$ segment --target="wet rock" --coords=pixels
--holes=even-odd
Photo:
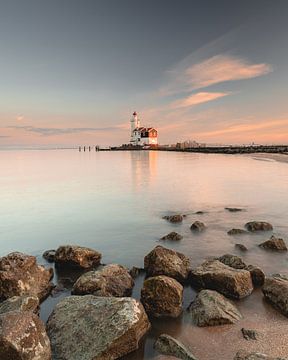
[[[134,281],[127,269],[120,265],[114,264],[110,264],[97,271],[90,271],[84,274],[78,279],[74,285],[72,290],[72,294],[78,295],[82,295],[91,294],[97,296],[112,296],[119,297],[130,296],[132,293],[132,289],[134,285]]]
[[[141,301],[147,313],[152,316],[157,317],[165,316],[170,317],[178,317],[182,312],[183,290],[183,286],[179,282],[172,278],[165,276],[162,275],[149,278],[144,282],[143,287],[141,291]]]
[[[29,311],[20,312],[18,311],[12,311],[0,315],[0,360],[51,360],[51,355],[50,342],[45,330],[44,325],[38,316]]]
[[[4,300],[10,297],[26,295],[37,296],[42,301],[48,296],[51,291],[53,286],[50,281],[53,276],[53,269],[46,269],[42,266],[38,265],[35,257],[18,252],[14,252],[4,257],[0,258],[0,299]]]
[[[244,262],[241,257],[234,255],[228,254],[226,254],[222,256],[217,259],[224,264],[229,266],[235,269],[246,269],[247,267],[247,266]]]
[[[249,234],[249,232],[245,230],[236,228],[233,228],[226,233],[229,235],[243,235],[247,234],[245,235]]]
[[[264,283],[265,279],[265,275],[262,269],[256,266],[252,265],[248,265],[247,268],[248,271],[250,272],[253,284],[256,287],[261,287]]]
[[[160,353],[169,356],[173,356],[179,359],[186,360],[197,360],[195,356],[191,353],[189,349],[179,341],[170,336],[166,334],[161,334],[158,338],[154,345],[154,348]]]
[[[281,238],[276,238],[273,234],[270,239],[258,245],[261,247],[265,249],[281,251],[287,251],[287,247],[284,240]]]
[[[235,248],[236,248],[244,252],[248,251],[247,247],[245,245],[237,243],[236,245],[235,243]]]
[[[249,232],[266,231],[271,231],[273,230],[273,226],[269,223],[267,222],[257,221],[253,221],[245,224],[245,229],[246,227]]]
[[[183,221],[183,215],[178,214],[176,215],[165,216],[162,218],[172,223],[179,223]]]
[[[249,340],[256,340],[258,339],[258,335],[257,331],[243,328],[242,327],[241,331],[244,339]]]
[[[273,358],[267,355],[261,353],[255,352],[251,353],[245,350],[241,350],[240,352],[239,350],[234,358],[234,360],[286,360],[283,358]]]
[[[190,267],[190,262],[188,258],[183,254],[167,248],[160,246],[156,246],[149,254],[145,256],[144,261],[144,267],[146,271],[148,276],[166,275],[166,276],[174,278],[180,282],[185,282],[188,278]]]
[[[240,212],[244,210],[240,208],[230,207],[225,207],[225,211],[226,210],[230,212]]]
[[[206,228],[205,224],[204,223],[199,221],[195,221],[190,227],[191,230],[195,232],[201,232],[205,230]]]
[[[56,305],[48,320],[47,327],[47,331],[51,342],[53,358],[64,360],[72,360],[87,359],[100,360],[107,359],[111,360],[116,359],[137,349],[141,339],[150,328],[150,323],[143,307],[138,301],[132,298],[100,297],[96,297],[92,295],[84,296],[71,296],[64,299]]]
[[[49,262],[51,262],[51,263],[55,261],[55,258],[56,250],[48,250],[44,252],[42,256],[43,258]]]
[[[279,276],[276,276],[272,277],[267,277],[265,280],[262,290],[265,297],[268,302],[272,304],[272,306],[282,313],[284,315],[288,318],[288,282],[287,278]]]
[[[145,269],[143,268],[141,268],[133,266],[129,271],[130,274],[133,279],[136,279],[141,273],[145,274]]]
[[[5,301],[1,303],[0,304],[0,314],[1,314],[12,311],[30,311],[36,314],[38,313],[39,309],[39,301],[38,297],[34,296],[22,295],[24,296],[16,296],[9,298]]]
[[[199,326],[211,326],[227,324],[234,324],[242,318],[241,314],[235,306],[222,295],[216,291],[210,290],[201,290],[194,301],[191,304],[188,309],[191,315],[194,322]]]
[[[191,271],[191,282],[192,286],[214,290],[218,291],[226,297],[238,299],[243,298],[251,294],[253,290],[253,286],[251,276],[249,271],[242,269],[235,269],[228,266],[224,264],[217,260],[207,260],[201,265]]]
[[[97,267],[100,263],[101,257],[102,255],[98,252],[92,249],[84,247],[66,245],[68,246],[60,246],[57,250],[55,256],[55,264],[63,266],[69,266],[81,268],[86,269]]]
[[[182,236],[176,232],[170,232],[170,233],[162,237],[161,240],[168,240],[175,241],[179,241],[184,237]]]

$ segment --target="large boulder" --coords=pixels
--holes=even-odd
[[[172,356],[178,359],[187,360],[197,360],[195,356],[191,353],[189,349],[178,340],[166,334],[161,334],[156,341],[154,345],[154,347],[159,353],[169,356],[167,357]]]
[[[179,282],[172,278],[165,276],[162,275],[149,278],[144,282],[143,287],[141,291],[141,301],[147,313],[152,316],[157,317],[165,316],[172,317],[177,317],[181,314],[182,310],[183,292],[183,286]]]
[[[156,246],[149,254],[145,256],[144,261],[144,267],[146,271],[148,276],[166,275],[166,276],[174,278],[181,282],[185,282],[188,278],[190,267],[190,262],[188,258],[183,254],[167,248],[160,246]]]
[[[130,296],[134,285],[134,281],[127,269],[120,265],[114,264],[104,266],[101,270],[95,271],[90,271],[84,274],[77,280],[72,289],[72,293],[76,295],[80,295],[91,294],[97,296],[114,296],[119,297]]]
[[[42,266],[38,265],[35,257],[18,252],[14,252],[7,255],[7,256],[0,258],[0,299],[4,300],[10,297],[17,296],[28,295],[37,296],[40,300],[44,300],[48,296],[54,286],[50,281],[53,276],[53,269],[46,269]]]
[[[0,304],[0,314],[2,314],[11,311],[31,311],[37,314],[39,310],[39,298],[35,296],[24,295],[22,296],[16,296],[9,298],[5,301],[1,303]]]
[[[56,265],[77,267],[79,268],[88,269],[96,267],[100,264],[101,257],[102,255],[98,252],[92,249],[84,247],[67,245],[65,246],[60,246],[57,250],[55,254],[55,261]]]
[[[0,360],[51,360],[51,355],[50,342],[45,330],[44,325],[38,316],[29,311],[12,311],[0,315]]]
[[[245,350],[239,350],[234,358],[234,360],[286,360],[283,358],[278,358],[280,357],[274,358],[276,357],[271,357],[267,355],[257,352],[255,352],[251,353]]]
[[[174,232],[171,232],[168,234],[162,237],[161,240],[167,240],[176,241],[180,241],[183,237],[182,235],[178,234],[179,233],[172,231]]]
[[[241,314],[235,306],[222,295],[215,291],[211,290],[201,290],[194,301],[193,301],[189,307],[189,311],[191,315],[194,322],[199,326],[211,326],[227,324],[234,324],[242,318]]]
[[[242,269],[235,269],[228,266],[222,263],[218,260],[207,260],[201,265],[191,271],[191,282],[192,286],[200,287],[201,288],[215,290],[230,298],[240,299],[245,297],[251,294],[253,290],[253,286],[251,276],[249,271]]]
[[[245,224],[245,228],[250,232],[265,231],[271,231],[273,230],[273,226],[270,223],[261,221],[252,221]]]
[[[266,278],[262,289],[264,295],[267,301],[273,305],[273,307],[274,307],[284,315],[288,318],[288,279],[285,277],[280,276],[282,275],[275,276]]]
[[[242,258],[235,255],[227,254],[226,254],[222,256],[217,259],[226,265],[227,265],[235,269],[244,269],[250,272],[250,273],[254,287],[262,286],[264,282],[265,278],[265,275],[261,268],[258,267],[253,265],[246,265]]]
[[[141,339],[150,328],[150,323],[143,307],[138,301],[132,298],[100,297],[96,297],[92,295],[84,296],[71,296],[64,299],[56,305],[48,320],[47,327],[47,331],[50,338],[52,349],[53,359],[70,360],[110,360],[117,359],[137,349]]]
[[[179,223],[183,221],[183,215],[179,214],[175,215],[171,215],[165,216],[162,218],[172,223]]]
[[[287,247],[285,241],[281,238],[276,238],[273,234],[270,239],[258,245],[261,247],[265,249],[272,250],[283,251],[287,251]]]

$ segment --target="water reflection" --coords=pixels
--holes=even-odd
[[[209,256],[218,256],[228,253],[242,255],[246,263],[260,266],[266,273],[287,272],[287,253],[270,253],[258,247],[259,243],[269,238],[270,234],[254,234],[238,237],[227,235],[227,231],[234,227],[241,228],[249,220],[264,220],[273,223],[275,234],[287,240],[288,228],[288,163],[259,161],[245,156],[234,156],[155,152],[95,152],[87,153],[75,151],[12,151],[0,153],[1,176],[0,181],[0,255],[16,250],[39,255],[45,250],[69,243],[92,247],[103,253],[103,263],[118,263],[128,266],[143,266],[143,258],[159,241],[161,237],[171,231],[178,231],[184,238],[177,243],[165,242],[165,246],[181,251],[190,257],[192,266],[196,266]],[[243,348],[265,352],[275,356],[287,356],[287,320],[263,301],[261,291],[255,291],[251,296],[237,304],[245,318],[237,325],[212,328],[197,328],[191,322],[189,315],[185,310],[196,294],[192,288],[186,286],[184,294],[184,313],[178,320],[153,320],[153,327],[138,352],[129,355],[126,359],[151,359],[157,355],[153,349],[153,342],[160,333],[165,332],[175,336],[191,347],[192,352],[201,360],[220,359],[232,359],[238,349]],[[41,309],[41,317],[46,320],[56,303],[63,297],[69,295],[72,284],[79,274],[56,271],[55,281],[66,290],[46,300]],[[241,337],[240,327],[252,328],[264,334],[258,342],[248,342]],[[175,212],[188,214],[182,224],[172,225],[162,219],[163,215]],[[207,226],[207,231],[197,236],[191,233],[189,225],[196,220],[202,220]],[[132,295],[139,299],[144,278],[139,276]],[[225,210],[227,206],[245,208],[244,212],[232,213]],[[241,242],[249,249],[244,254],[235,248],[235,244]],[[200,210],[205,211],[202,215],[194,213]]]

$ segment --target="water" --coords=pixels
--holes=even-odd
[[[25,151],[0,151],[1,174],[0,181],[0,256],[16,250],[36,255],[42,263],[41,255],[44,250],[55,248],[62,244],[77,244],[94,248],[103,254],[103,263],[118,263],[128,266],[143,266],[143,257],[159,243],[159,238],[174,230],[185,236],[179,243],[165,242],[164,246],[170,247],[182,252],[191,258],[192,266],[196,266],[209,256],[217,256],[226,253],[240,254],[234,247],[235,243],[240,242],[247,246],[249,251],[243,255],[245,262],[260,266],[266,273],[287,272],[287,254],[274,254],[259,248],[257,244],[267,239],[271,234],[252,235],[237,237],[228,236],[227,231],[233,227],[243,227],[246,222],[252,220],[265,220],[274,224],[274,233],[287,239],[288,229],[288,163],[243,156],[192,154],[187,153],[142,151],[122,152],[79,152],[75,150]],[[182,340],[202,360],[215,359],[216,354],[222,359],[232,359],[236,351],[241,348],[265,351],[272,355],[287,355],[288,329],[287,320],[264,302],[260,291],[256,291],[248,298],[237,303],[245,318],[237,325],[201,329],[193,326],[186,311],[178,320],[153,320],[153,328],[138,352],[129,355],[125,359],[151,359],[156,356],[152,345],[156,336],[164,331]],[[244,326],[258,329],[264,334],[259,342],[248,342],[241,337],[240,330]],[[58,297],[50,298],[42,305],[41,316],[45,321],[54,306],[67,292]],[[188,215],[181,225],[172,225],[162,219],[165,214],[183,213]],[[207,231],[200,235],[193,235],[188,227],[196,220],[201,220],[208,226]],[[195,295],[195,290],[186,287],[184,308],[191,302]],[[138,299],[143,278],[138,278],[133,295]],[[231,213],[224,209],[228,206],[244,208],[243,212]],[[55,280],[66,281],[67,274],[56,274]],[[199,210],[206,212],[202,215],[194,215]]]

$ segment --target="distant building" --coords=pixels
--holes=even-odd
[[[195,148],[204,147],[207,145],[205,144],[201,144],[195,141],[188,140],[180,143],[178,143],[176,144],[176,148],[181,149]]]
[[[134,112],[130,121],[131,125],[130,144],[133,145],[145,146],[150,145],[157,145],[158,143],[158,133],[156,129],[152,127],[141,127],[140,124],[140,120],[136,112]]]

